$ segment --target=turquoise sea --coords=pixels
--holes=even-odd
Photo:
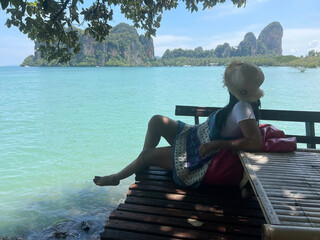
[[[70,234],[68,239],[84,239],[90,235],[91,239],[98,238],[101,230],[111,211],[125,198],[129,185],[134,182],[134,177],[124,180],[119,187],[97,187],[92,182],[93,176],[109,174],[119,170],[135,158],[141,150],[148,121],[156,113],[193,123],[193,119],[174,116],[175,105],[224,106],[228,101],[228,93],[222,86],[223,67],[203,67],[103,68],[38,68],[0,67],[0,238],[6,236],[18,236],[28,239],[54,239],[54,228],[67,227]],[[309,69],[303,73],[291,67],[262,67],[266,77],[263,87],[266,96],[262,98],[262,108],[269,109],[304,110],[320,111],[320,69]],[[305,130],[303,124],[273,124],[291,135]],[[89,232],[79,230],[84,223],[90,226]],[[316,130],[319,136],[319,125]]]

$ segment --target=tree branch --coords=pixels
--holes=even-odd
[[[56,22],[55,21],[59,16],[60,15],[61,15],[64,10],[65,10],[67,6],[70,1],[71,0],[66,0],[62,5],[62,7],[58,13],[51,19],[52,22]]]

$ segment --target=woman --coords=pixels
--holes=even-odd
[[[253,64],[233,62],[226,69],[224,75],[224,84],[228,89],[230,96],[230,100],[227,106],[209,116],[206,122],[193,126],[158,115],[152,117],[149,123],[142,152],[135,160],[118,173],[102,177],[96,176],[93,181],[98,186],[118,185],[122,179],[126,178],[150,165],[158,166],[173,171],[173,178],[177,184],[184,186],[198,187],[205,175],[209,165],[214,157],[215,153],[221,149],[226,149],[250,151],[262,151],[262,138],[257,123],[259,116],[260,99],[263,95],[263,91],[259,88],[264,80],[264,75],[260,68]],[[168,147],[156,148],[162,136],[171,145]]]

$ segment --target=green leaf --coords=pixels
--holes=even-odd
[[[32,16],[33,11],[31,10],[33,10],[31,6],[27,6],[27,12],[29,16]]]
[[[44,0],[43,3],[43,8],[46,12],[48,9],[48,0]]]
[[[1,0],[1,6],[4,11],[7,7],[9,3],[9,0]]]
[[[11,3],[17,8],[19,8],[20,2],[19,0],[10,0]]]

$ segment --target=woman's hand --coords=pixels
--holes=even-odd
[[[217,144],[219,142],[215,141],[210,141],[212,142],[208,142],[203,144],[199,146],[198,150],[201,157],[204,158],[209,156],[215,152],[219,150]]]

